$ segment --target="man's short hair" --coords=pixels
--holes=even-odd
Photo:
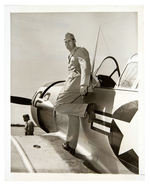
[[[28,114],[24,114],[23,116],[24,120],[26,119],[30,119],[29,115]]]

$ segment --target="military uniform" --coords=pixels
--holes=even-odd
[[[55,107],[54,107],[56,111],[63,113],[68,114],[69,120],[68,130],[67,137],[67,142],[69,142],[70,147],[75,148],[77,144],[78,137],[79,131],[79,123],[80,125],[79,117],[85,117],[86,113],[87,104],[83,103],[82,97],[80,93],[80,90],[81,86],[89,86],[91,70],[90,60],[88,51],[84,48],[79,47],[75,47],[70,53],[68,57],[68,76],[65,83],[63,88],[60,93],[57,99],[57,101]]]
[[[85,48],[75,47],[68,57],[68,76],[66,80],[65,84],[62,90],[61,90],[56,102],[55,109],[56,111],[60,111],[62,113],[66,113],[72,115],[83,117],[85,117],[85,112],[87,105],[82,103],[82,98],[80,94],[80,87],[83,86],[89,86],[91,69],[89,54],[87,50]]]

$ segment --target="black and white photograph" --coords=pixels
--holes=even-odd
[[[128,176],[140,176],[144,174],[143,157],[142,153],[143,134],[141,120],[140,96],[141,69],[140,71],[143,44],[141,39],[143,30],[141,29],[143,12],[142,6],[123,7],[88,7],[84,6],[70,7],[50,7],[44,10],[39,5],[38,10],[33,7],[28,8],[14,9],[10,7],[8,17],[8,31],[10,38],[9,44],[10,50],[10,122],[9,126],[10,130],[10,166],[8,166],[11,174],[45,174],[87,174],[99,176],[106,174],[120,174]]]

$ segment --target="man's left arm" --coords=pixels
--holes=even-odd
[[[80,51],[78,53],[78,60],[80,65],[81,71],[81,76],[80,87],[80,91],[81,95],[85,95],[87,93],[89,84],[90,83],[91,67],[89,55],[88,51],[84,48],[80,48]]]
[[[28,126],[28,124],[26,122],[25,125],[24,129],[27,130]]]

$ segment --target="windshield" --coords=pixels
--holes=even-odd
[[[118,88],[119,87],[124,88],[128,88],[132,89],[137,88],[137,84],[138,82],[137,78],[138,70],[138,66],[137,62],[132,62],[128,64],[127,65],[123,73],[119,82]]]

